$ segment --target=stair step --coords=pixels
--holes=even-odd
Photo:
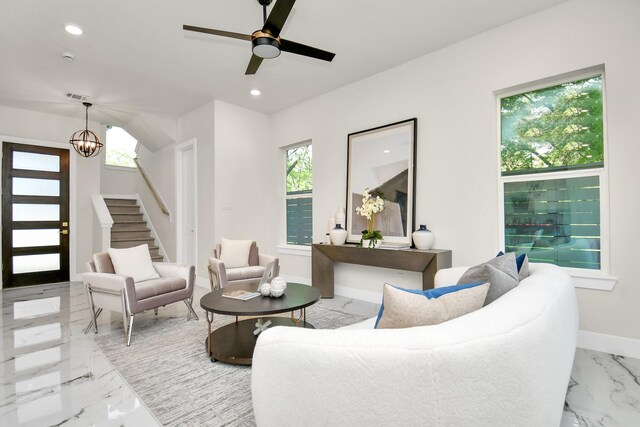
[[[146,229],[147,222],[143,221],[133,221],[119,222],[115,221],[112,227],[112,231],[122,231],[135,230]]]
[[[108,206],[108,209],[111,214],[131,214],[140,213],[140,209],[139,206],[135,205],[121,205],[123,206],[117,205],[113,205],[115,206]]]
[[[123,199],[105,198],[104,200],[106,205],[108,206],[119,205],[137,205],[137,200],[135,199]]]
[[[151,257],[154,262],[160,262],[164,261],[164,256],[160,254],[159,247],[155,245],[155,240],[151,235],[151,231],[148,226],[147,222],[143,219],[143,215],[136,199],[104,198],[106,204],[114,222],[111,231],[111,247],[116,248],[127,248],[141,245],[146,243],[149,247],[149,252]]]
[[[150,246],[154,245],[155,241],[153,237],[147,238],[139,238],[123,239],[119,240],[115,239],[112,239],[111,244],[111,248],[127,248],[141,245],[146,243]]]
[[[114,224],[117,223],[122,223],[139,222],[143,220],[143,214],[141,213],[131,213],[113,214],[112,212],[112,218],[114,222]]]
[[[112,240],[123,240],[135,238],[149,238],[151,235],[151,230],[144,228],[137,230],[112,230],[111,234]]]

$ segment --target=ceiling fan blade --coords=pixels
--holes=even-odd
[[[247,41],[251,41],[251,36],[239,33],[225,31],[193,26],[187,25],[183,25],[183,30],[209,34],[227,37],[234,38]]]
[[[270,33],[275,37],[278,37],[287,19],[296,0],[277,0],[264,25],[263,30]]]
[[[284,39],[280,39],[280,47],[282,51],[284,51],[313,58],[326,61],[331,62],[335,56],[335,54],[330,52],[288,40]]]
[[[264,59],[260,57],[254,54],[253,54],[251,58],[245,73],[245,75],[252,75],[256,73],[263,60]]]

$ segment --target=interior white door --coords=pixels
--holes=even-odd
[[[182,211],[182,262],[194,265],[196,264],[196,190],[195,164],[194,149],[192,146],[182,152],[182,181],[182,204],[180,208]]]

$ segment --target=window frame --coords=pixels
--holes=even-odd
[[[313,226],[314,218],[312,209],[311,227],[312,241],[307,245],[298,245],[287,243],[287,201],[290,199],[307,198],[311,198],[313,204],[314,199],[314,186],[315,188],[313,169],[313,156],[312,159],[312,188],[310,193],[304,193],[289,195],[287,193],[287,176],[286,172],[287,166],[287,152],[298,147],[309,146],[313,146],[312,140],[310,139],[301,142],[281,147],[282,153],[282,175],[281,182],[283,186],[283,209],[282,222],[283,226],[281,235],[283,244],[278,247],[278,253],[294,255],[310,256],[311,245],[313,244]]]
[[[609,165],[607,127],[606,78],[604,64],[584,69],[519,85],[503,90],[495,92],[496,100],[496,124],[497,160],[496,165],[498,189],[498,240],[500,249],[504,249],[505,239],[505,228],[504,189],[506,183],[587,177],[598,176],[600,188],[600,270],[565,267],[559,267],[571,274],[575,287],[605,290],[612,290],[617,278],[610,276],[610,229],[609,206]],[[602,75],[603,154],[604,153],[603,167],[577,169],[558,171],[526,173],[514,175],[502,175],[501,140],[501,100],[508,97],[595,76]]]

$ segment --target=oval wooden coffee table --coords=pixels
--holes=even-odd
[[[310,323],[306,322],[306,308],[320,300],[320,293],[317,289],[310,286],[294,283],[289,283],[283,296],[276,298],[259,296],[245,301],[224,297],[223,294],[235,290],[257,291],[258,284],[237,284],[213,291],[203,296],[200,301],[201,307],[205,310],[208,326],[208,335],[204,345],[211,359],[233,364],[250,365],[258,336],[254,335],[258,318],[238,321],[238,316],[257,316],[291,312],[291,317],[272,317],[260,318],[263,322],[272,321],[269,327],[278,326],[286,326],[310,328],[315,328]],[[214,313],[226,315],[236,316],[236,321],[212,331],[211,327]],[[296,310],[301,311],[298,317],[293,316]]]

